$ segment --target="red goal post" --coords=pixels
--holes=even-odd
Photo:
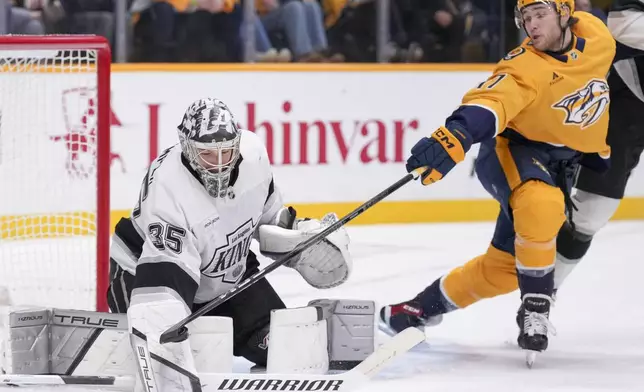
[[[17,36],[0,36],[0,185],[0,254],[0,285],[8,288],[14,305],[41,305],[107,311],[106,294],[109,282],[110,208],[110,83],[111,51],[108,41],[104,37],[79,35]],[[85,266],[85,261],[96,265]]]

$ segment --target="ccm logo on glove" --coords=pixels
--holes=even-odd
[[[433,133],[432,137],[440,142],[445,149],[448,153],[455,163],[458,163],[464,160],[465,154],[463,147],[457,138],[447,128],[441,127]],[[459,134],[465,140],[465,136],[457,130],[453,130],[455,134]]]
[[[472,144],[472,138],[468,133],[463,130],[455,129],[451,130],[442,126],[432,134],[430,138],[426,137],[420,140],[411,150],[412,156],[408,159],[406,167],[408,172],[421,167],[427,167],[428,169],[421,177],[421,181],[424,185],[428,185],[440,180],[458,163],[464,160],[465,154]]]

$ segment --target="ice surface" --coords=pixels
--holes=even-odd
[[[644,391],[644,319],[641,290],[644,273],[644,221],[631,222],[612,222],[597,235],[585,260],[571,275],[561,290],[551,317],[559,335],[550,338],[550,348],[538,358],[532,370],[524,366],[524,354],[517,348],[515,314],[520,301],[517,293],[482,301],[468,308],[447,315],[441,325],[427,329],[427,343],[418,347],[390,366],[361,390],[365,392],[450,391],[510,392],[525,391]],[[494,227],[492,223],[468,224],[350,226],[348,230],[352,239],[351,249],[354,257],[354,272],[349,281],[341,287],[322,291],[310,287],[291,269],[278,269],[271,276],[270,280],[288,306],[301,306],[316,298],[342,298],[371,299],[383,304],[404,300],[413,296],[436,278],[487,249]],[[236,371],[248,371],[249,363],[241,359],[236,361]],[[388,338],[380,333],[379,342]]]
[[[642,287],[644,276],[644,221],[632,222],[612,222],[597,235],[586,257],[560,289],[556,304],[552,310],[551,319],[557,330],[557,336],[551,337],[549,350],[539,356],[532,370],[525,368],[523,352],[516,346],[516,310],[520,302],[518,292],[479,302],[466,309],[446,315],[441,325],[427,329],[427,344],[417,348],[386,370],[377,381],[363,389],[374,392],[415,390],[428,391],[599,391],[644,391],[644,323]],[[386,304],[411,298],[444,273],[485,251],[494,229],[493,223],[465,224],[354,226],[348,229],[352,239],[351,249],[354,256],[354,271],[349,283],[331,290],[317,291],[294,277],[296,273],[285,269],[277,270],[270,280],[289,306],[303,305],[311,298],[324,297],[370,299]]]

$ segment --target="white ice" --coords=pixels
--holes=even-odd
[[[518,292],[478,302],[470,307],[446,315],[441,325],[426,329],[427,342],[389,367],[371,384],[364,388],[364,392],[417,391],[491,391],[495,392],[540,391],[644,391],[644,321],[642,288],[644,283],[644,221],[621,222],[612,222],[597,235],[586,257],[560,289],[555,307],[551,310],[551,320],[557,330],[557,336],[551,337],[549,350],[539,356],[532,370],[526,368],[523,353],[516,345],[517,327],[515,321],[516,311],[520,302]],[[305,305],[312,298],[342,298],[371,299],[382,305],[411,298],[442,274],[484,252],[489,242],[495,226],[491,223],[471,224],[420,224],[365,226],[348,226],[355,269],[349,282],[333,290],[317,291],[298,279],[296,273],[285,269],[277,270],[270,280],[289,306]],[[383,334],[379,334],[379,341],[388,338]]]
[[[466,309],[448,314],[441,325],[426,329],[427,341],[388,367],[361,391],[367,392],[450,391],[510,392],[529,391],[612,391],[644,391],[644,317],[642,301],[642,289],[644,278],[644,221],[612,222],[597,235],[586,258],[564,284],[550,318],[557,330],[557,336],[551,337],[549,349],[538,358],[532,370],[526,368],[522,351],[517,348],[515,316],[520,301],[518,292],[480,302]],[[332,290],[318,291],[307,285],[294,271],[284,268],[276,270],[269,279],[288,306],[301,306],[316,298],[346,298],[375,300],[377,304],[393,303],[411,298],[444,273],[486,250],[494,228],[492,222],[472,224],[421,224],[362,226],[348,226],[354,263],[354,273],[346,284]],[[240,358],[235,365],[236,371],[245,372],[251,365]],[[384,334],[378,334],[378,342],[388,339]]]

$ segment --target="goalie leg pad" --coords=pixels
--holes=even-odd
[[[125,315],[74,310],[52,309],[26,309],[12,312],[10,316],[10,343],[11,369],[7,370],[12,373],[35,374],[94,375],[99,374],[122,375],[131,375],[131,350],[128,343],[127,322]]]
[[[308,305],[318,308],[322,313],[322,317],[327,323],[328,333],[329,366],[331,370],[347,370],[353,368],[374,352],[375,332],[374,322],[375,308],[375,303],[371,301],[342,299],[320,299],[311,301]]]
[[[32,310],[12,312],[9,318],[9,340],[10,358],[11,362],[6,370],[8,373],[25,374],[50,374],[49,350],[50,320],[50,310]]]
[[[5,370],[8,373],[41,375],[46,374],[59,374],[79,376],[111,375],[122,376],[135,375],[132,350],[129,339],[127,318],[126,314],[120,314],[58,309],[26,309],[10,313],[9,322],[9,357],[11,361]],[[188,325],[190,336],[189,340],[197,371],[207,373],[231,373],[233,366],[233,326],[232,319],[228,317],[206,317],[199,318]]]
[[[198,373],[231,373],[233,369],[233,322],[231,318],[227,317],[203,316],[188,324],[190,346],[195,362],[196,369]]]
[[[374,352],[375,330],[374,324],[375,316],[375,303],[370,301],[339,299],[341,300],[319,299],[310,302],[308,307],[278,310],[271,313],[270,336],[267,372],[272,373],[306,373],[323,374],[331,370],[348,370],[361,363]]]
[[[327,323],[322,317],[320,309],[315,307],[305,307],[276,310],[271,313],[270,330],[270,342],[268,352],[267,373],[292,374],[327,374],[329,367],[329,361],[327,349]]]

